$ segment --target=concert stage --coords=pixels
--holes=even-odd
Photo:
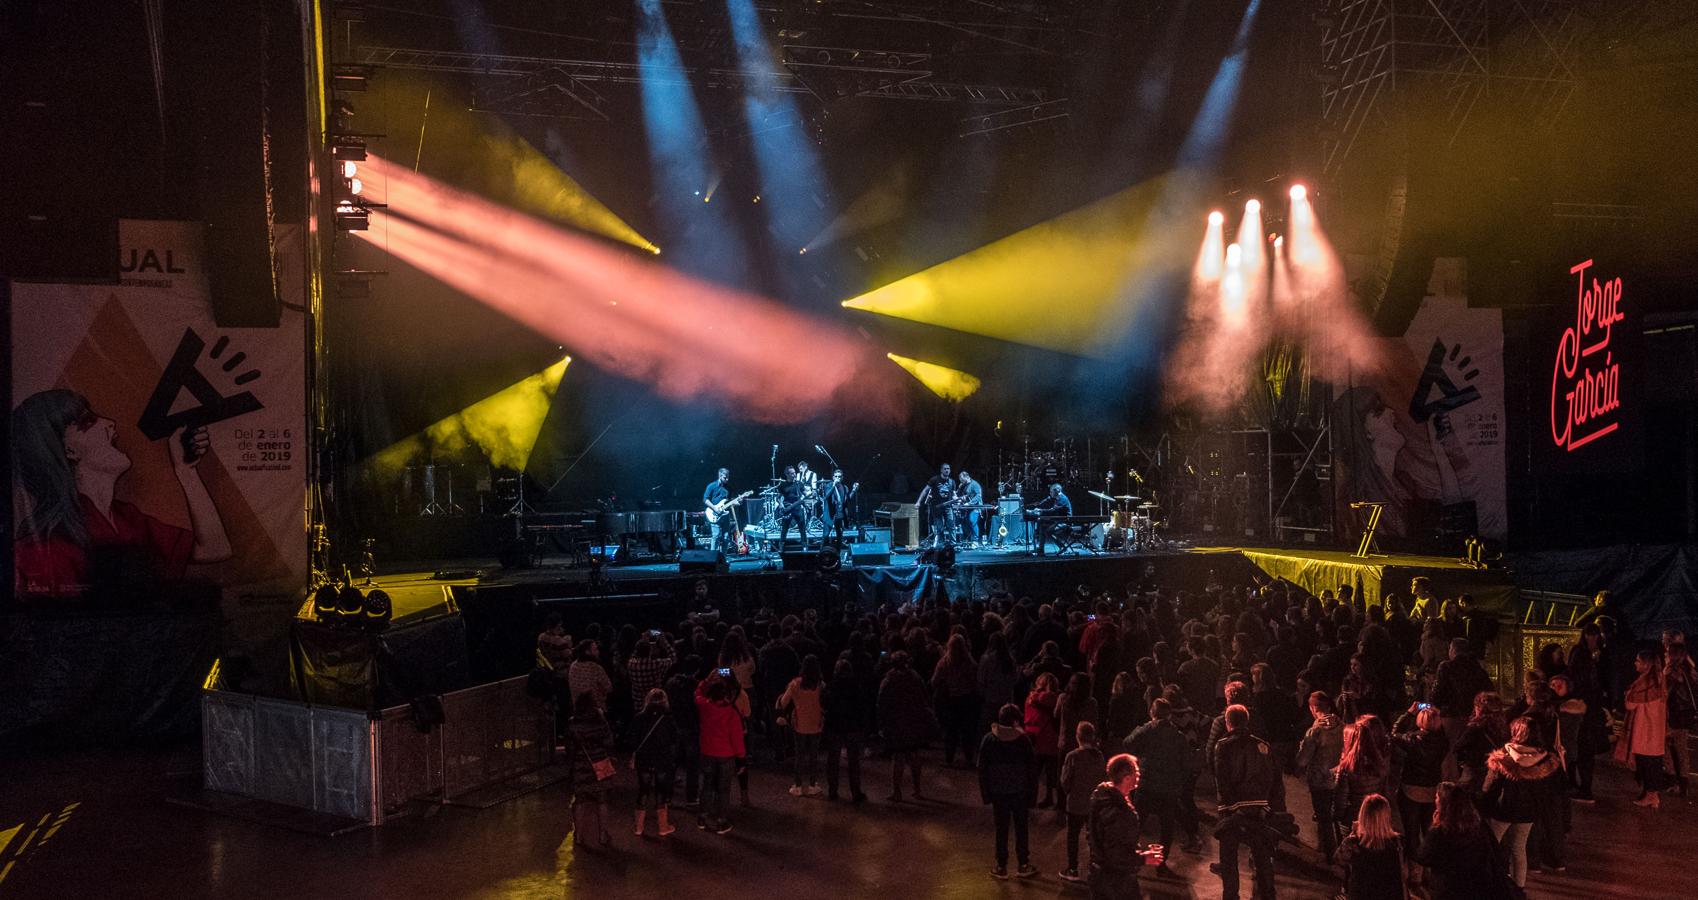
[[[596,568],[550,564],[503,570],[494,560],[472,560],[381,575],[374,583],[390,595],[395,615],[390,627],[374,636],[305,620],[296,622],[294,649],[296,682],[303,699],[337,705],[403,702],[420,692],[440,692],[524,674],[534,666],[535,637],[546,614],[560,613],[570,634],[581,637],[592,622],[608,629],[670,627],[710,606],[717,618],[737,623],[770,609],[777,617],[813,609],[832,617],[844,612],[869,612],[886,602],[971,601],[1002,593],[1046,602],[1083,591],[1124,596],[1128,586],[1145,582],[1200,593],[1209,583],[1246,584],[1259,575],[1285,578],[1312,594],[1349,583],[1372,604],[1388,592],[1407,593],[1408,580],[1421,574],[1431,578],[1440,597],[1469,592],[1487,609],[1503,614],[1514,608],[1515,588],[1506,571],[1470,568],[1453,559],[1387,555],[1359,561],[1344,551],[1225,547],[1176,547],[1129,553],[1074,552],[1039,557],[1017,549],[962,550],[948,567],[923,561],[913,553],[893,553],[888,565],[845,565],[835,570],[819,570],[819,554],[791,554],[788,561],[776,556],[734,559],[725,573],[681,572],[678,562]],[[707,606],[695,600],[696,582],[707,583]]]
[[[1342,550],[1208,546],[1190,546],[1129,553],[1092,553],[1080,551],[1039,557],[1022,550],[992,549],[959,551],[951,568],[937,574],[951,601],[978,599],[999,591],[1046,600],[1080,586],[1122,594],[1126,586],[1149,575],[1163,585],[1201,590],[1212,570],[1226,583],[1246,580],[1256,571],[1287,580],[1312,593],[1350,583],[1360,596],[1375,604],[1388,592],[1407,596],[1410,578],[1428,576],[1441,597],[1470,592],[1486,609],[1509,610],[1516,590],[1508,571],[1473,568],[1456,559],[1402,554],[1357,558]],[[779,556],[731,558],[728,573],[680,573],[677,562],[605,567],[598,572],[583,566],[545,565],[521,569],[503,569],[493,560],[460,560],[428,570],[415,567],[377,577],[376,584],[391,595],[397,622],[454,610],[479,593],[509,592],[526,595],[545,605],[629,608],[631,601],[676,600],[680,615],[697,579],[706,579],[714,605],[732,616],[756,611],[750,604],[800,577],[823,583],[861,571],[906,571],[923,565],[918,554],[894,550],[887,566],[842,566],[835,574],[785,568]]]

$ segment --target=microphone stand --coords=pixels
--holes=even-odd
[[[857,489],[854,496],[855,522],[858,535],[861,539],[861,543],[865,543],[864,521],[862,517],[862,497]],[[882,455],[882,450],[869,459],[866,464],[867,469],[862,471],[870,470],[872,463],[877,461]],[[856,479],[853,483],[860,483],[860,479]]]

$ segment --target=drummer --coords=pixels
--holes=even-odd
[[[959,522],[966,536],[967,541],[976,545],[980,540],[980,525],[981,511],[979,507],[983,505],[984,497],[981,485],[971,477],[967,470],[962,470],[959,474],[956,495],[960,504],[965,507],[957,513]]]

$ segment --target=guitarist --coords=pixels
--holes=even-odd
[[[835,530],[837,546],[842,547],[844,528],[847,519],[848,505],[858,490],[859,483],[846,487],[843,482],[844,475],[841,469],[833,469],[831,481],[821,489],[820,494],[822,503],[823,539],[829,539]]]
[[[708,516],[711,532],[710,549],[721,550],[729,554],[734,553],[739,539],[737,520],[731,509],[733,503],[728,487],[730,476],[729,470],[723,467],[718,469],[716,479],[704,489],[703,502],[708,511]]]
[[[805,485],[799,480],[797,469],[793,466],[787,466],[784,471],[784,479],[779,488],[780,509],[777,516],[780,526],[780,549],[787,543],[788,531],[793,523],[797,526],[804,549],[806,549],[808,534],[805,507],[808,499]]]

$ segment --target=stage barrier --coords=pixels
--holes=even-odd
[[[377,824],[416,799],[450,800],[547,766],[555,744],[553,707],[525,692],[527,679],[520,677],[439,695],[441,722],[422,728],[420,710],[411,705],[390,707],[373,716],[361,711],[214,691],[202,695],[204,787],[208,789]]]

